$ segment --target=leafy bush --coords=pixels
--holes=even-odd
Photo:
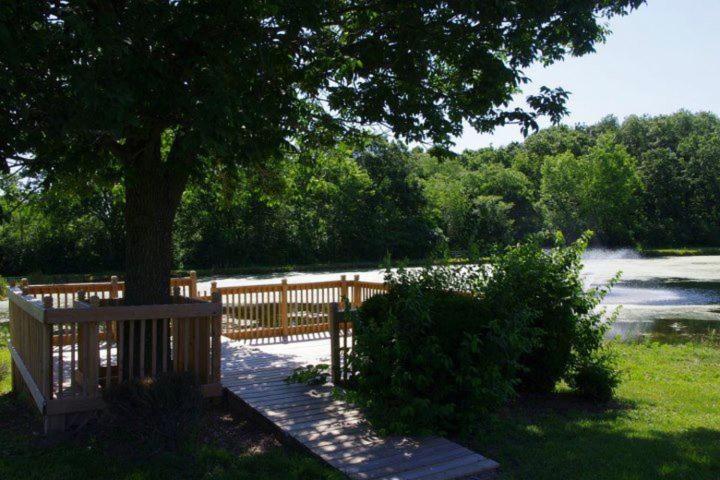
[[[524,368],[520,375],[520,390],[547,393],[553,390],[557,382],[571,370],[575,364],[588,357],[602,346],[603,338],[610,324],[603,322],[603,311],[596,309],[610,287],[586,288],[581,274],[583,253],[591,234],[586,232],[578,241],[566,246],[561,235],[551,237],[552,246],[547,249],[542,248],[542,242],[549,239],[537,236],[524,243],[511,247],[491,259],[492,273],[483,292],[488,302],[494,305],[493,312],[501,319],[505,309],[521,308],[531,317],[529,334],[535,338],[534,347],[521,358]]]
[[[599,399],[609,398],[617,382],[617,375],[603,348],[603,339],[609,325],[603,321],[603,311],[596,308],[610,287],[586,289],[581,276],[581,257],[589,238],[588,234],[567,247],[560,235],[552,237],[550,249],[542,247],[549,238],[535,237],[492,257],[489,264],[458,267],[431,267],[414,271],[401,270],[387,275],[389,293],[371,298],[360,308],[355,332],[356,344],[351,360],[357,375],[355,395],[377,426],[391,432],[461,430],[471,425],[481,416],[501,405],[517,391],[552,392],[559,380],[565,379],[583,395]]]
[[[519,354],[528,348],[524,318],[518,317],[514,323],[501,324],[489,315],[483,300],[471,294],[446,292],[436,286],[446,283],[446,269],[435,269],[416,274],[401,271],[398,277],[390,279],[391,287],[389,292],[366,301],[359,311],[359,326],[355,329],[356,345],[350,361],[358,373],[354,400],[364,406],[375,425],[389,433],[421,433],[465,430],[476,424],[479,417],[503,404],[514,393],[513,386]],[[471,273],[464,281],[472,282],[474,277]]]
[[[8,363],[0,362],[0,387],[4,383],[10,372],[10,369]]]
[[[614,357],[608,353],[603,353],[587,358],[582,358],[577,365],[575,365],[567,380],[571,388],[580,396],[593,401],[606,402],[613,398],[616,387],[619,385],[620,377],[615,364]]]
[[[4,277],[0,276],[0,300],[5,300],[7,297],[8,283]]]
[[[322,385],[326,383],[330,375],[330,366],[327,364],[318,364],[316,365],[311,365],[295,368],[292,374],[285,379],[285,383],[300,383],[308,385]]]
[[[194,376],[188,373],[170,373],[159,376],[156,380],[137,380],[121,384],[113,388],[106,394],[107,407],[105,419],[107,426],[120,431],[142,441],[171,450],[175,450],[193,440],[197,433],[202,415],[202,398],[199,385]]]

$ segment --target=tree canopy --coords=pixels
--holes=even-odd
[[[492,249],[542,229],[562,230],[569,239],[592,227],[595,245],[660,247],[679,246],[716,246],[720,244],[720,171],[720,119],[713,114],[680,112],[672,115],[653,117],[632,116],[621,123],[611,116],[593,125],[571,127],[560,126],[542,130],[520,143],[453,154],[431,149],[412,149],[379,139],[287,153],[267,168],[237,171],[220,165],[206,170],[203,176],[192,180],[184,193],[174,225],[174,268],[227,268],[262,265],[360,261],[377,262],[389,253],[394,259],[421,258],[447,251],[489,253]],[[43,190],[27,179],[9,175],[3,179],[0,201],[0,271],[7,274],[120,271],[124,259],[123,185],[87,183],[82,193],[59,184]],[[643,132],[644,144],[638,146],[630,132]]]
[[[19,168],[40,176],[43,183],[86,181],[94,176],[124,182],[128,300],[139,303],[163,300],[172,259],[172,222],[189,178],[201,177],[213,162],[234,165],[262,165],[283,149],[305,147],[345,137],[363,125],[383,125],[398,138],[446,143],[461,131],[464,120],[483,132],[513,121],[532,131],[540,114],[558,120],[565,112],[566,90],[546,87],[527,97],[526,108],[508,108],[510,99],[528,79],[523,70],[534,62],[549,64],[570,55],[587,54],[607,34],[601,19],[637,8],[641,0],[562,0],[543,2],[458,1],[400,2],[364,0],[328,1],[266,1],[256,2],[101,0],[14,2],[0,5],[0,109],[0,155],[7,171]]]

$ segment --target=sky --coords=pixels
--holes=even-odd
[[[596,52],[582,57],[572,57],[548,67],[532,66],[525,72],[534,82],[525,86],[520,99],[537,92],[541,86],[562,87],[572,93],[567,105],[571,113],[562,120],[566,124],[592,124],[611,113],[621,120],[632,114],[667,114],[682,109],[720,113],[720,0],[649,0],[646,4],[626,16],[610,19],[609,26],[612,31],[605,43],[596,45]],[[518,126],[499,127],[493,133],[479,134],[467,124],[463,135],[456,140],[455,150],[475,149],[492,145],[500,146],[523,139]],[[549,122],[541,121],[540,126],[548,126]]]

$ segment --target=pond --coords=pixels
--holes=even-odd
[[[715,331],[720,332],[720,256],[700,256],[645,258],[630,250],[591,250],[586,253],[584,273],[589,284],[597,285],[608,281],[618,271],[622,272],[621,280],[605,299],[604,304],[609,310],[620,308],[618,318],[609,335],[629,339],[641,336],[651,336],[659,339],[674,340]]]
[[[611,311],[619,307],[618,319],[611,329],[610,336],[632,339],[647,335],[660,340],[677,340],[715,331],[720,332],[720,256],[699,256],[644,258],[632,250],[611,250],[593,249],[586,252],[584,260],[584,275],[589,285],[600,285],[610,280],[618,271],[622,272],[621,280],[606,298],[603,304]],[[279,282],[281,278],[287,278],[290,283],[296,283],[338,279],[343,273],[350,279],[356,274],[365,281],[382,281],[383,271],[378,269],[366,270],[315,272],[286,272],[274,274],[250,275],[216,278],[219,285],[235,285]],[[7,302],[0,302],[0,321],[7,318]],[[209,290],[210,278],[204,278],[198,285],[199,290]]]
[[[720,330],[720,256],[695,256],[647,258],[630,249],[613,250],[589,249],[584,256],[584,274],[588,285],[598,286],[608,282],[617,272],[621,272],[621,279],[602,303],[610,313],[618,308],[618,317],[608,336],[630,340],[643,336],[672,341]],[[219,285],[248,284],[274,282],[286,277],[290,283],[295,283],[337,279],[343,273],[350,279],[356,273],[365,281],[382,281],[383,270],[354,270],[356,271],[310,273],[302,272],[235,277],[227,277],[216,279]],[[209,289],[209,280],[199,287]]]

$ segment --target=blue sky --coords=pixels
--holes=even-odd
[[[568,104],[570,113],[562,122],[571,125],[579,123],[593,123],[610,113],[621,119],[631,114],[658,114],[671,113],[683,108],[692,111],[710,111],[720,114],[720,0],[649,0],[646,4],[627,16],[613,18],[609,23],[612,33],[604,44],[597,45],[595,53],[577,58],[570,58],[546,68],[539,66],[530,68],[526,72],[533,82],[525,86],[521,99],[545,85],[550,87],[561,86],[572,93]],[[502,127],[489,134],[479,134],[467,125],[454,150],[460,151],[494,145],[499,146],[523,138],[517,126]]]

